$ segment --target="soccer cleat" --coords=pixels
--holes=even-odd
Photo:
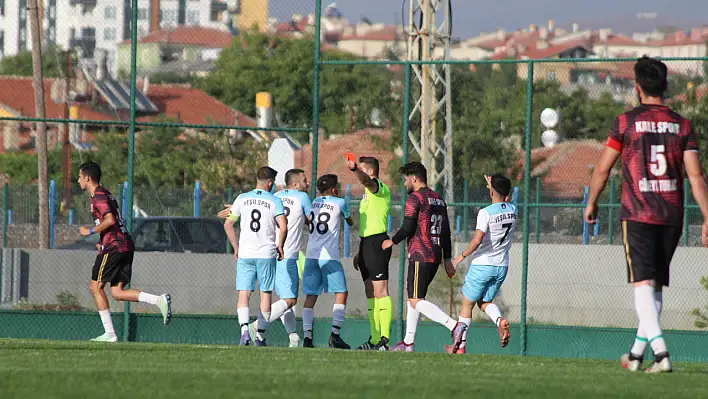
[[[164,325],[169,325],[172,315],[172,309],[171,298],[170,294],[165,294],[160,296],[157,304],[156,305],[159,309],[163,317],[163,321]]]
[[[371,337],[369,337],[369,339],[364,343],[360,345],[357,349],[358,350],[374,350],[375,346],[375,344],[372,344],[371,341]]]
[[[261,340],[257,338],[256,338],[254,342],[254,346],[261,347],[265,347],[267,346],[266,341],[266,339]]]
[[[668,353],[663,353],[661,354],[655,355],[655,358],[660,359],[659,361],[655,360],[650,367],[645,370],[646,373],[668,373],[672,372],[672,365]]]
[[[253,322],[248,324],[248,330],[250,337],[251,340],[254,341],[257,339],[258,320],[257,319]]]
[[[500,318],[497,328],[500,338],[500,343],[501,347],[505,347],[508,345],[510,338],[509,323],[506,319],[502,318]]]
[[[372,350],[381,351],[388,351],[389,349],[389,339],[386,337],[381,337],[380,341],[376,344]]]
[[[309,338],[305,337],[303,341],[303,348],[314,348],[313,341],[312,343],[312,338]]]
[[[118,341],[117,335],[113,334],[104,333],[104,334],[98,337],[92,339],[89,341],[96,342],[105,342],[114,343]]]
[[[467,328],[466,323],[458,322],[455,326],[451,332],[451,336],[453,341],[453,347],[455,351],[459,348],[462,343],[463,339],[464,333]]]
[[[242,346],[247,346],[251,345],[253,341],[251,339],[250,335],[248,331],[244,331],[241,336],[239,345]]]
[[[407,344],[403,341],[400,341],[395,345],[389,348],[389,351],[394,352],[414,352],[414,344]]]
[[[459,347],[456,349],[455,350],[454,345],[444,345],[444,349],[446,353],[453,354],[464,354],[467,352],[466,351],[465,347]]]
[[[640,370],[643,359],[640,357],[636,357],[629,353],[624,353],[620,359],[622,367],[631,371],[635,372]]]
[[[343,340],[340,335],[335,334],[331,334],[329,341],[329,348],[338,349],[346,349],[346,350],[350,349],[350,345],[349,345],[345,342]]]
[[[300,337],[296,334],[291,334],[290,336],[289,343],[289,347],[292,348],[296,348],[300,347],[301,343]]]

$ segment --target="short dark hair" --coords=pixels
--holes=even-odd
[[[493,174],[491,182],[492,188],[499,194],[504,197],[508,196],[511,190],[511,183],[510,179],[500,174]]]
[[[257,180],[260,181],[266,181],[270,180],[275,181],[276,175],[277,175],[277,171],[272,168],[268,166],[263,166],[258,170],[257,175]]]
[[[325,194],[326,191],[332,188],[337,186],[338,182],[338,178],[337,175],[331,174],[327,174],[318,178],[316,185],[318,190],[321,194]]]
[[[81,174],[88,177],[96,183],[100,183],[102,172],[100,166],[96,162],[91,161],[83,163],[79,166]]]
[[[657,59],[651,58],[646,55],[638,59],[634,66],[635,80],[645,94],[652,97],[662,97],[668,87],[667,77],[668,71],[666,64]]]
[[[305,173],[304,170],[300,169],[291,169],[286,172],[285,177],[285,183],[286,185],[290,185],[294,177],[300,174]]]
[[[369,166],[373,169],[374,173],[374,175],[378,176],[379,174],[379,162],[375,157],[367,156],[363,156],[359,158],[359,162],[360,164],[364,164]]]
[[[411,162],[404,165],[399,168],[399,173],[405,176],[414,176],[423,183],[427,184],[427,170],[424,165],[419,162]]]

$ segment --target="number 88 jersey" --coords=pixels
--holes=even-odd
[[[240,218],[239,257],[246,259],[273,259],[276,255],[276,224],[275,217],[285,214],[282,202],[279,198],[268,192],[256,189],[238,196],[232,206],[228,219],[235,222]]]
[[[477,218],[476,230],[483,231],[485,235],[479,247],[471,256],[471,265],[478,265],[504,267],[508,267],[509,263],[509,251],[511,247],[517,223],[517,208],[512,204],[504,202],[495,203],[479,211]]]
[[[308,242],[306,257],[310,259],[325,260],[340,260],[340,242],[341,219],[350,217],[350,210],[345,200],[339,197],[327,196],[319,196],[313,201],[310,220],[310,236]]]

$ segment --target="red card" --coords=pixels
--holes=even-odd
[[[348,151],[344,153],[345,157],[348,161],[356,162],[355,161],[355,155],[352,153]]]

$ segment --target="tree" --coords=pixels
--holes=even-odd
[[[235,40],[230,48],[223,50],[216,64],[216,70],[208,76],[196,81],[198,87],[234,108],[248,115],[255,115],[255,97],[257,92],[267,91],[272,94],[276,119],[281,126],[299,127],[312,126],[314,42],[311,36],[300,39],[271,38],[254,30],[243,32],[239,40]],[[320,77],[321,104],[320,123],[326,134],[341,133],[368,126],[372,110],[378,108],[385,120],[390,120],[397,108],[391,89],[391,74],[384,66],[358,66],[344,65],[322,67]],[[323,51],[322,60],[355,60],[356,56],[341,52]],[[302,134],[298,139],[307,139]]]
[[[32,55],[31,51],[23,51],[13,56],[5,57],[0,60],[0,75],[32,76],[33,71],[32,64]],[[42,51],[42,56],[43,74],[45,78],[53,78],[60,77],[65,67],[66,62],[64,61],[59,49],[53,46],[51,46]]]

